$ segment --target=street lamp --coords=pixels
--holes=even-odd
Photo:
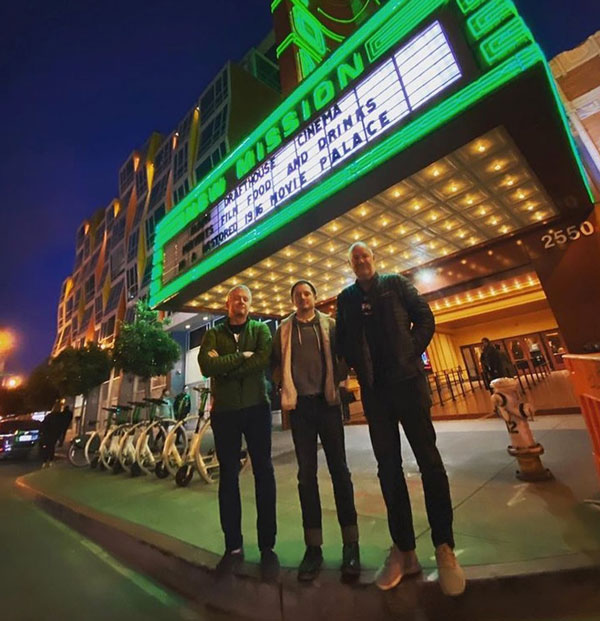
[[[0,357],[6,355],[11,352],[14,348],[16,344],[16,338],[13,332],[7,329],[0,329]]]
[[[2,377],[4,370],[5,363],[6,359],[15,347],[16,343],[16,338],[14,333],[8,329],[4,328],[0,328],[0,377]]]
[[[13,375],[7,377],[4,382],[5,387],[10,390],[18,388],[22,383],[23,382],[23,378],[21,376],[17,375]]]

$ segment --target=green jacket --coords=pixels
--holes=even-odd
[[[203,339],[198,357],[201,372],[206,377],[212,378],[211,386],[213,399],[213,412],[232,411],[264,403],[269,403],[265,373],[270,361],[272,342],[270,331],[266,324],[249,319],[241,333],[237,343],[227,321],[207,331]],[[246,359],[243,355],[243,351],[253,351],[254,355]],[[208,355],[211,350],[216,350],[219,355],[213,358]]]

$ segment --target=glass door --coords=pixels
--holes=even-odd
[[[520,370],[531,370],[529,355],[529,350],[523,338],[518,337],[514,338],[505,339],[504,343],[511,359],[516,368]]]
[[[563,370],[565,367],[563,356],[567,351],[565,344],[561,335],[557,330],[552,331],[548,331],[542,334],[545,343],[552,367],[556,370]]]
[[[468,375],[471,380],[477,380],[480,378],[479,359],[473,351],[475,346],[462,346],[461,351],[462,355]]]

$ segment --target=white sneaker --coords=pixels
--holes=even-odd
[[[465,591],[466,583],[464,572],[457,560],[453,550],[448,544],[442,544],[436,548],[435,553],[438,570],[439,580],[440,586],[443,593],[448,596],[459,596]]]
[[[383,565],[377,572],[375,581],[378,588],[385,591],[393,588],[399,584],[404,577],[420,573],[422,570],[414,550],[408,551],[402,551],[395,545],[393,545]]]

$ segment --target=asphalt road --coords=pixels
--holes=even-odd
[[[190,604],[152,581],[120,563],[95,544],[46,514],[20,495],[14,485],[16,478],[38,467],[38,463],[0,461],[0,618],[4,621],[27,621],[52,619],[138,621],[216,621],[225,617],[190,608]]]

